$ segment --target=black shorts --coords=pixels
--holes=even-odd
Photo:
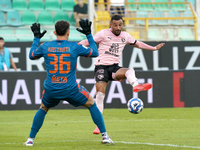
[[[95,66],[95,73],[94,71],[95,80],[96,82],[101,81],[107,82],[110,81],[114,80],[112,77],[113,73],[115,73],[121,68],[123,68],[117,65],[119,64],[114,64],[112,65],[99,65]]]

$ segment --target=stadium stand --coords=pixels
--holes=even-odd
[[[28,4],[27,6],[27,1],[25,0],[13,0],[12,3],[12,8],[16,10],[21,11],[27,10]]]
[[[42,37],[40,41],[42,42],[54,40],[56,37],[53,32],[55,30],[52,28],[47,28],[45,27],[40,29],[42,30],[40,31],[47,30],[47,33]]]
[[[194,35],[191,30],[192,29],[186,28],[182,28],[178,29],[178,32],[179,40],[186,41],[191,41],[195,40],[193,35]]]
[[[188,3],[189,1],[192,5],[194,7],[196,3],[195,0],[187,0]]]
[[[29,10],[36,11],[42,11],[44,8],[44,4],[42,0],[29,0]]]
[[[18,41],[32,41],[33,39],[33,34],[30,29],[16,29],[15,32],[16,37]]]
[[[180,4],[180,2],[183,3],[186,1],[184,0],[171,0],[172,3],[178,3],[176,4],[172,4],[170,5],[172,10],[184,11],[186,9],[186,5],[184,4]]]
[[[16,38],[14,30],[6,27],[2,27],[4,28],[0,30],[0,34],[4,39],[5,41],[10,42],[8,41],[13,42],[17,41],[17,38]]]
[[[194,25],[194,20],[192,20],[184,19],[183,21],[185,25]],[[193,16],[191,12],[192,11],[184,11],[184,17],[192,17]]]
[[[70,25],[76,26],[75,25],[76,23],[74,18],[74,14],[72,12],[70,19]]]
[[[7,24],[5,21],[4,12],[1,12],[0,10],[0,26],[6,26]]]
[[[183,24],[183,20],[182,20],[176,19],[178,20],[170,20],[168,21],[169,25],[182,25]],[[168,11],[168,17],[180,17],[181,15],[179,11]]]
[[[61,9],[65,11],[69,11],[73,12],[74,6],[75,6],[75,2],[72,0],[62,0],[61,3]]]
[[[11,0],[0,0],[0,10],[3,11],[7,12],[8,11],[12,10],[12,5]]]
[[[171,8],[170,7],[168,3],[168,0],[155,0],[155,5],[154,3],[155,10],[160,11],[167,11]],[[156,3],[157,3],[157,4],[156,5]]]
[[[27,11],[23,11],[22,15],[21,16],[21,20],[24,25],[31,25],[32,23],[37,21],[35,13],[31,12],[33,11],[28,10]]]
[[[96,26],[96,30],[99,30],[97,31],[104,29],[109,28],[109,23],[111,22],[109,22],[111,17],[110,16],[109,12],[107,11],[97,11],[96,14],[97,14],[95,26]]]
[[[137,11],[136,14],[136,18],[148,18],[148,11]],[[136,20],[136,24],[141,25],[145,25],[145,20]]]
[[[129,12],[124,16],[125,24],[124,29],[128,32],[133,36],[139,40],[163,40],[161,39],[169,40],[197,40],[197,17],[195,11],[196,5],[195,7],[196,1],[194,0],[128,0],[128,5],[126,2],[125,6],[128,7]],[[16,35],[18,32],[19,27],[26,31],[30,26],[33,22],[37,22],[41,23],[41,28],[47,29],[48,33],[43,37],[42,41],[54,39],[53,28],[54,28],[53,24],[57,21],[62,19],[70,22],[71,26],[71,34],[77,35],[75,28],[75,21],[73,15],[73,9],[78,0],[0,0],[0,30],[10,30],[13,32],[4,32],[4,34],[8,33],[8,35],[15,35],[11,37],[12,41],[24,41],[21,37]],[[101,3],[95,3],[96,12],[95,16],[94,29],[95,33],[100,30],[105,28],[109,28],[110,14],[106,9],[107,5],[105,0],[99,0]],[[74,37],[77,37],[78,41],[84,37],[72,36],[69,40],[75,40]],[[105,7],[101,9],[100,5]],[[12,14],[14,9],[16,13]],[[27,41],[32,39],[26,38]],[[87,0],[84,1],[87,3]]]
[[[14,11],[8,11],[7,14],[7,24],[11,26],[17,26],[15,27],[20,26],[24,25],[21,21],[20,13],[18,11],[12,10]]]
[[[61,11],[57,11],[54,17],[54,22],[56,22],[60,20],[64,20],[69,21],[69,17],[67,13],[65,11],[59,10]]]
[[[54,24],[53,19],[53,18],[52,14],[48,11],[41,11],[38,15],[38,23],[40,23],[42,25],[53,25]]]
[[[153,1],[149,0],[139,0],[140,5],[139,3],[138,8],[140,11],[152,11],[154,8],[153,4],[151,2]],[[143,3],[145,4],[142,4]],[[147,3],[148,3],[148,4],[147,5]]]
[[[148,39],[153,41],[156,40],[160,40],[160,41],[164,39],[163,30],[164,29],[154,28],[150,28],[148,32]]]
[[[83,38],[86,36],[82,34],[75,29],[77,28],[72,28],[74,27],[70,28],[69,42],[70,41],[80,41],[86,38]]]
[[[194,8],[195,0],[128,0],[128,4],[127,4],[129,12],[126,12],[126,16],[124,17],[125,23],[124,29],[132,35],[132,36],[137,37],[142,40],[163,40],[161,39],[170,40],[192,40],[197,39],[197,22],[194,20],[197,20],[197,16],[195,15]],[[107,21],[103,18],[99,19],[99,14],[97,13],[95,29],[96,32],[105,27],[105,25],[101,24],[102,20]],[[178,30],[179,28],[183,29],[187,29],[185,33],[180,34],[185,30]],[[193,4],[192,8],[188,2],[190,2]],[[95,5],[99,5],[96,2]],[[132,10],[130,9],[132,6]],[[98,8],[97,11],[98,13]]]
[[[128,0],[129,5],[128,6],[129,11],[136,11],[137,9],[137,4],[135,4],[135,0]]]
[[[45,3],[45,9],[49,11],[56,11],[60,10],[60,5],[58,1],[59,0],[46,0]]]
[[[168,20],[152,20],[151,25],[162,25],[163,26],[164,25],[168,25]],[[159,17],[162,18],[160,17],[165,18],[165,12],[163,11],[153,11],[152,14],[153,17]]]

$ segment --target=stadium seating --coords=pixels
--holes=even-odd
[[[4,12],[0,11],[0,26],[6,26],[7,25],[5,21]]]
[[[169,25],[183,25],[183,20],[177,20],[179,19],[175,20],[170,20],[168,21]],[[168,17],[180,17],[181,16],[179,11],[168,11]]]
[[[15,32],[16,37],[18,41],[32,41],[34,37],[33,34],[30,29],[16,29]]]
[[[27,10],[27,4],[26,0],[13,0],[12,3],[12,8],[16,10],[21,11]]]
[[[136,17],[139,18],[148,18],[148,12],[146,11],[136,11]],[[136,20],[136,24],[141,25],[145,25],[145,20]]]
[[[52,30],[50,29],[43,28],[45,29],[43,29],[42,27],[41,32],[43,32],[43,30],[47,30],[47,33],[42,37],[40,41],[43,42],[51,41],[52,40],[56,39],[56,36],[54,35]]]
[[[52,14],[48,11],[41,11],[38,15],[38,23],[40,23],[42,25],[53,25],[54,24],[53,19],[53,18]]]
[[[136,11],[137,9],[137,4],[129,4],[128,7],[129,11]],[[135,3],[135,0],[128,0],[128,3]]]
[[[21,20],[23,24],[28,25],[30,25],[37,21],[36,18],[35,14],[31,11],[29,10],[25,11],[24,11],[21,16]]]
[[[168,25],[168,20],[152,20],[152,25]],[[165,13],[162,11],[153,11],[152,13],[152,17],[159,17],[164,18],[165,17]]]
[[[148,33],[148,40],[155,41],[159,41],[163,40],[163,29],[155,28],[149,28]]]
[[[154,8],[153,4],[139,4],[138,9],[141,11],[152,11]],[[153,1],[149,0],[139,0],[140,3],[145,3],[143,2],[147,3],[146,2],[150,3]]]
[[[70,25],[75,25],[76,23],[74,18],[74,14],[72,12],[70,19]]]
[[[74,8],[75,4],[76,5],[74,1],[75,0],[62,0],[61,3],[61,9],[65,11],[71,11],[72,12]]]
[[[195,1],[196,0],[187,0],[187,2],[190,2],[193,6],[194,8],[196,3]]]
[[[7,14],[7,24],[11,26],[20,26],[24,25],[21,21],[20,13],[18,11],[12,10],[14,11],[8,11]]]
[[[110,22],[110,15],[108,11],[97,11],[96,14],[97,14],[96,23],[95,25],[98,31],[103,30],[101,29],[109,28]]]
[[[194,25],[194,20],[190,20],[184,19],[183,21],[185,25]],[[184,11],[184,17],[192,17],[192,15],[191,11]]]
[[[58,1],[59,0],[46,0],[45,3],[45,9],[51,11],[56,11],[60,10],[60,5]]]
[[[192,29],[186,28],[179,28],[178,31],[178,35],[180,40],[185,41],[190,41],[194,40],[194,36],[191,30]]]
[[[184,11],[186,9],[186,5],[184,4],[171,4],[171,10],[182,11]],[[185,2],[185,0],[171,0],[171,2]]]
[[[69,21],[69,17],[67,13],[65,11],[59,10],[61,11],[57,11],[54,17],[54,22],[56,22],[60,20],[64,20]]]
[[[80,41],[84,39],[86,38],[84,38],[85,36],[85,35],[79,32],[74,28],[70,28],[70,32],[69,39],[67,40],[72,41]]]
[[[155,10],[163,11],[167,11],[171,9],[170,8],[169,4],[165,4],[169,2],[168,0],[155,0],[156,3],[166,3],[164,4],[155,4],[154,7],[155,5]]]
[[[10,29],[5,27],[6,28],[4,28],[0,30],[0,34],[4,39],[6,42],[14,41],[18,41],[17,40],[15,36],[14,30]]]
[[[29,0],[29,10],[38,11],[40,11],[44,9],[44,5],[42,0]]]
[[[12,10],[12,5],[11,0],[0,0],[0,10],[3,11],[7,12],[8,11]]]
[[[178,34],[176,30],[178,29],[169,28],[168,30],[167,28],[167,39],[165,39],[171,41],[178,40]]]

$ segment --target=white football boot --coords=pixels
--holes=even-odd
[[[103,137],[102,143],[105,144],[114,144],[114,142],[108,137]]]
[[[34,142],[34,138],[28,138],[28,140],[23,144],[26,146],[33,146]]]

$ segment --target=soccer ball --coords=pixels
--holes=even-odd
[[[129,100],[127,104],[129,112],[136,114],[140,113],[143,109],[144,105],[142,100],[138,98],[133,98]]]

